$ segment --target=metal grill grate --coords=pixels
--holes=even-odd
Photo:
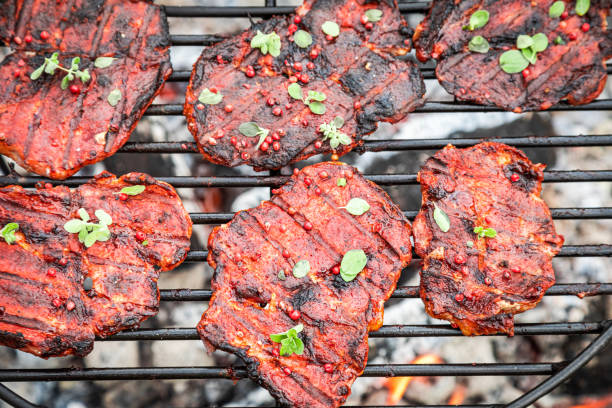
[[[552,363],[436,364],[425,365],[395,364],[380,365],[368,364],[363,375],[380,377],[397,376],[550,375],[540,385],[507,405],[466,405],[462,407],[525,407],[547,393],[566,380],[595,355],[606,347],[612,339],[612,319],[598,322],[558,322],[516,325],[515,335],[575,335],[600,334],[591,344],[571,360]],[[146,367],[142,368],[38,369],[0,369],[0,382],[45,381],[126,380],[162,379],[245,378],[245,368],[223,367]],[[201,6],[165,7],[168,17],[265,17],[293,12],[294,7],[276,7],[276,0],[265,0],[265,7],[207,7]],[[275,187],[284,183],[288,177],[277,175],[261,176],[221,177],[164,177],[158,178],[177,187]],[[568,136],[488,138],[520,148],[534,147],[612,146],[612,135],[566,135]],[[194,328],[163,328],[126,331],[100,341],[148,340],[153,341],[188,340],[199,339]],[[447,325],[385,325],[379,331],[371,333],[371,337],[461,336],[460,331]],[[431,150],[444,147],[450,139],[420,139],[416,140],[386,140],[366,141],[360,152]],[[129,142],[119,151],[126,153],[199,153],[193,141],[178,142]],[[555,284],[545,296],[599,296],[612,294],[612,283],[576,283],[572,284]],[[545,181],[558,183],[579,182],[612,181],[612,170],[600,171],[545,171]],[[32,187],[40,181],[76,187],[89,179],[77,176],[62,182],[36,177],[16,177],[10,174],[6,164],[0,159],[0,170],[5,174],[0,177],[0,185],[19,184],[25,187]],[[612,207],[602,208],[551,208],[553,219],[612,219]],[[500,109],[456,102],[429,101],[416,111],[422,113],[447,112],[492,112]],[[612,245],[565,245],[558,256],[567,257],[612,257]],[[210,290],[174,289],[161,291],[161,301],[208,301],[212,295]],[[365,177],[381,185],[416,185],[416,174],[372,174]],[[176,46],[191,45],[204,46],[214,44],[223,38],[213,35],[171,35],[172,44]],[[575,111],[612,110],[612,99],[600,99],[586,105],[577,106],[561,103],[552,107],[551,111]],[[229,221],[233,213],[191,213],[194,224],[217,224]],[[145,114],[149,115],[182,115],[182,105],[176,104],[152,105]],[[17,407],[36,407],[1,384],[0,399]],[[424,13],[430,3],[412,1],[399,4],[402,13]],[[418,298],[418,287],[397,287],[392,298]],[[208,251],[195,249],[188,254],[186,262],[204,262]],[[172,74],[170,81],[183,82],[189,79],[190,71],[178,71]],[[453,139],[452,143],[459,147],[472,146],[482,139]],[[435,79],[433,66],[429,64],[421,67],[425,79]],[[417,211],[404,211],[410,220],[416,216]],[[607,65],[608,74],[612,73],[612,65]]]

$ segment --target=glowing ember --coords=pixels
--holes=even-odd
[[[599,399],[591,398],[587,398],[581,402],[584,402],[579,405],[575,405],[570,408],[607,408],[612,406],[612,394],[607,396]]]
[[[394,377],[387,380],[386,387],[390,390],[387,399],[386,405],[397,405],[401,400],[408,386],[416,377]],[[444,362],[440,357],[434,354],[425,354],[415,358],[409,364],[440,364]]]
[[[461,405],[465,400],[467,389],[464,385],[457,385],[454,390],[449,399],[448,404],[449,405]]]

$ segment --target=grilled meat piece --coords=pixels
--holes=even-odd
[[[65,179],[84,166],[100,161],[116,152],[128,139],[137,122],[158,93],[171,71],[167,22],[162,8],[145,1],[110,0],[92,2],[83,0],[59,3],[54,0],[24,2],[9,0],[3,3],[0,13],[0,34],[5,42],[17,48],[16,52],[6,57],[0,65],[0,153],[7,155],[27,170],[55,179]],[[44,74],[32,81],[29,76],[55,52],[59,52],[59,61],[63,67],[70,67],[73,56],[80,58],[79,70],[89,70],[91,79],[84,84],[77,78],[69,84],[78,87],[73,91],[59,87],[66,72],[57,69],[54,75]],[[96,68],[93,63],[99,57],[115,57],[109,67]],[[108,98],[112,92],[121,94],[115,106],[111,105]]]
[[[95,336],[104,337],[134,326],[157,313],[159,301],[157,282],[159,271],[172,269],[184,261],[190,245],[191,221],[178,196],[171,186],[140,173],[131,173],[118,178],[108,173],[102,173],[89,182],[72,191],[63,186],[35,191],[29,191],[17,186],[0,187],[0,228],[9,223],[19,223],[19,229],[15,234],[16,242],[10,245],[0,236],[0,343],[42,357],[73,355],[83,356],[91,351]],[[65,222],[79,217],[76,212],[83,207],[95,223],[94,211],[100,209],[112,216],[111,237],[107,242],[95,242],[89,249],[80,243],[77,234],[64,230]],[[145,192],[122,201],[118,191],[130,185],[145,185]]]
[[[471,148],[459,149],[449,145],[428,160],[418,174],[422,192],[422,207],[413,224],[416,253],[425,260],[421,274],[420,294],[430,315],[436,318],[445,319],[458,326],[465,335],[491,334],[501,332],[512,335],[514,327],[513,315],[535,307],[546,291],[556,281],[550,259],[559,252],[564,238],[556,233],[549,209],[540,197],[544,165],[531,163],[521,151],[500,143],[481,143]],[[451,222],[447,232],[443,232],[443,216],[435,218],[434,212],[437,207],[446,214]],[[478,236],[473,230],[481,226],[486,236]]]
[[[410,31],[400,15],[395,1],[331,0],[305,1],[295,15],[274,17],[216,45],[206,48],[194,66],[186,97],[184,113],[201,152],[208,161],[228,166],[249,164],[257,170],[276,169],[320,153],[334,152],[343,155],[362,143],[362,137],[376,130],[378,121],[397,122],[423,103],[424,85],[420,72],[407,55],[410,49]],[[301,85],[304,98],[310,90],[325,93],[326,112],[322,115],[313,114],[307,105],[288,94],[288,86],[295,80]],[[321,124],[330,122],[337,116],[344,119],[343,133],[350,137],[333,150],[318,131]],[[262,55],[259,48],[251,48],[250,41],[258,31],[268,34],[274,32],[281,36],[280,56]],[[238,130],[241,123],[254,121],[262,128],[270,130],[259,149],[260,135],[247,137]],[[359,20],[369,8],[382,11],[382,18],[368,30]],[[223,100],[215,105],[199,103],[198,99],[205,88],[223,94]],[[312,37],[312,45],[302,49],[294,42],[291,33],[297,29],[307,31]],[[329,42],[321,27],[327,21],[337,22],[341,27],[340,35]]]
[[[282,404],[294,407],[335,407],[343,403],[349,395],[351,384],[362,372],[366,363],[368,350],[368,331],[377,329],[382,325],[383,305],[394,289],[402,269],[411,259],[410,224],[384,191],[361,176],[356,169],[344,164],[325,162],[304,168],[275,193],[274,197],[255,208],[239,212],[230,223],[217,227],[210,236],[208,262],[215,270],[212,299],[198,326],[199,334],[207,345],[236,354],[246,362],[249,376],[270,391]],[[271,341],[270,335],[285,331],[299,323],[305,327],[300,336],[305,346],[303,355],[278,356],[279,344]],[[352,281],[347,282],[333,270],[348,251],[361,248],[367,256],[366,268]],[[356,197],[366,200],[371,208],[362,215],[355,216],[341,208]],[[306,259],[311,267],[306,277],[296,278],[292,273],[295,264]],[[346,179],[346,186],[337,186],[340,178]]]
[[[555,0],[515,1],[486,1],[464,0],[452,2],[441,0],[434,0],[426,18],[416,29],[414,40],[418,58],[423,62],[431,58],[438,60],[436,75],[443,87],[458,99],[485,105],[495,105],[503,109],[517,112],[539,110],[544,110],[566,98],[573,105],[589,103],[597,97],[603,89],[607,78],[605,61],[612,56],[612,34],[608,32],[606,19],[610,9],[610,0],[592,0],[587,14],[581,17],[574,13],[575,1],[567,1],[564,9],[569,12],[567,19],[549,17],[549,9]],[[537,62],[522,73],[508,74],[500,68],[499,58],[507,49],[516,48],[517,37],[522,34],[533,35],[540,32],[547,36],[549,44],[545,50],[537,54]],[[488,23],[484,27],[471,31],[462,29],[469,21],[472,14],[478,10],[487,10],[490,15]],[[469,41],[479,34],[491,44],[487,53],[471,52],[468,48]]]

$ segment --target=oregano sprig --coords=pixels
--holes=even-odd
[[[11,245],[16,242],[15,231],[19,230],[19,225],[14,222],[12,222],[7,224],[0,230],[0,234],[7,244]]]
[[[252,48],[259,48],[262,54],[265,55],[269,53],[274,57],[280,56],[281,40],[278,34],[277,35],[274,31],[268,34],[265,34],[258,30],[256,35],[252,39],[250,44]]]
[[[111,216],[103,210],[99,209],[95,211],[95,215],[98,220],[98,223],[94,223],[90,222],[90,217],[86,210],[81,207],[78,211],[79,219],[75,218],[70,220],[64,224],[64,229],[70,233],[78,233],[79,242],[83,243],[88,248],[98,241],[108,241],[111,235],[108,226],[113,223]]]
[[[251,137],[255,137],[259,136],[259,140],[256,146],[257,150],[265,140],[269,133],[269,129],[262,128],[255,122],[244,122],[239,126],[239,130],[244,136]]]
[[[74,57],[69,68],[63,67],[59,61],[59,52],[54,52],[50,58],[46,58],[43,64],[35,70],[34,70],[30,76],[31,80],[37,80],[44,73],[49,75],[53,75],[57,69],[64,71],[66,74],[61,83],[61,89],[66,89],[71,81],[72,81],[76,78],[80,79],[82,83],[88,82],[91,78],[88,69],[82,70],[79,69],[80,57]]]
[[[312,113],[320,115],[324,114],[326,111],[326,107],[322,102],[326,100],[326,96],[324,93],[310,90],[304,99],[302,88],[299,84],[293,83],[288,86],[288,92],[290,96],[294,99],[302,101],[306,105],[307,105]]]
[[[302,355],[304,350],[304,345],[302,340],[297,336],[304,328],[302,324],[299,324],[285,332],[270,335],[270,339],[274,342],[281,343],[280,354],[284,356],[288,356],[292,354]]]
[[[322,123],[319,127],[319,131],[323,133],[323,141],[329,139],[331,148],[333,149],[337,148],[341,144],[346,145],[350,145],[351,141],[351,137],[347,135],[339,130],[344,125],[344,121],[341,117],[337,116],[329,123]]]

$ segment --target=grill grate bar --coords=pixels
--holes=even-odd
[[[84,381],[117,380],[186,379],[217,378],[233,379],[246,378],[247,374],[246,369],[239,367],[144,367],[140,368],[100,368],[78,369],[34,369],[30,370],[14,369],[0,369],[0,382],[55,381]],[[424,376],[479,376],[534,375],[551,375],[565,367],[569,362],[528,363],[494,363],[472,364],[436,364],[426,365],[404,364],[367,365],[362,376],[369,377]]]
[[[596,208],[551,208],[551,213],[554,219],[608,219],[612,218],[612,207],[598,207]],[[219,224],[229,222],[233,217],[235,213],[191,213],[190,215],[191,219],[194,224]],[[406,217],[412,221],[416,216],[419,210],[410,210],[403,212]]]
[[[515,335],[565,335],[588,334],[597,334],[602,332],[606,326],[605,322],[569,322],[563,323],[519,324],[515,326]],[[160,329],[143,329],[120,332],[110,337],[95,339],[102,341],[140,341],[199,340],[200,338],[195,328],[164,328]],[[434,336],[439,337],[462,336],[461,331],[453,328],[449,325],[389,325],[383,326],[378,330],[370,333],[370,338],[407,337],[427,337]],[[505,334],[495,334],[500,337]]]
[[[175,177],[157,177],[157,180],[166,182],[177,188],[218,187],[277,187],[283,185],[289,180],[289,176],[223,176],[213,177],[173,176]],[[612,181],[612,170],[585,171],[581,170],[565,171],[552,171],[544,171],[544,182],[581,182]],[[91,180],[91,177],[75,177],[65,180],[51,180],[43,177],[25,176],[0,176],[0,185],[18,184],[24,187],[33,187],[38,183],[49,183],[53,185],[65,185],[69,187],[76,187]],[[417,185],[417,174],[370,174],[363,177],[380,185]]]
[[[394,151],[440,149],[451,143],[457,147],[469,147],[484,141],[494,141],[518,147],[540,147],[599,146],[612,146],[612,135],[582,135],[578,136],[531,136],[481,139],[475,138],[449,139],[423,139],[375,140],[365,140],[363,147],[358,147],[354,150],[369,152]],[[196,143],[192,141],[179,141],[177,142],[128,142],[118,151],[122,153],[199,153]]]
[[[612,283],[567,283],[563,284],[555,284],[546,292],[546,296],[557,296],[572,295],[582,297],[587,296],[612,295]],[[161,301],[209,301],[212,295],[212,291],[208,289],[195,290],[189,289],[167,289],[160,291],[160,297]],[[419,298],[419,286],[401,286],[396,288],[390,298]]]
[[[449,113],[472,112],[506,112],[498,107],[477,105],[461,102],[445,101],[427,101],[424,106],[417,108],[413,113]],[[566,102],[562,102],[549,108],[548,111],[587,111],[612,110],[612,99],[600,99],[587,104],[574,106]],[[153,104],[146,110],[145,115],[167,116],[178,115],[182,115],[183,111],[183,104]]]
[[[557,257],[607,257],[612,256],[612,245],[608,244],[602,244],[598,245],[567,245],[562,247]],[[185,262],[205,262],[209,251],[197,249],[191,249],[187,255]],[[413,260],[421,259],[417,255],[413,253]]]

